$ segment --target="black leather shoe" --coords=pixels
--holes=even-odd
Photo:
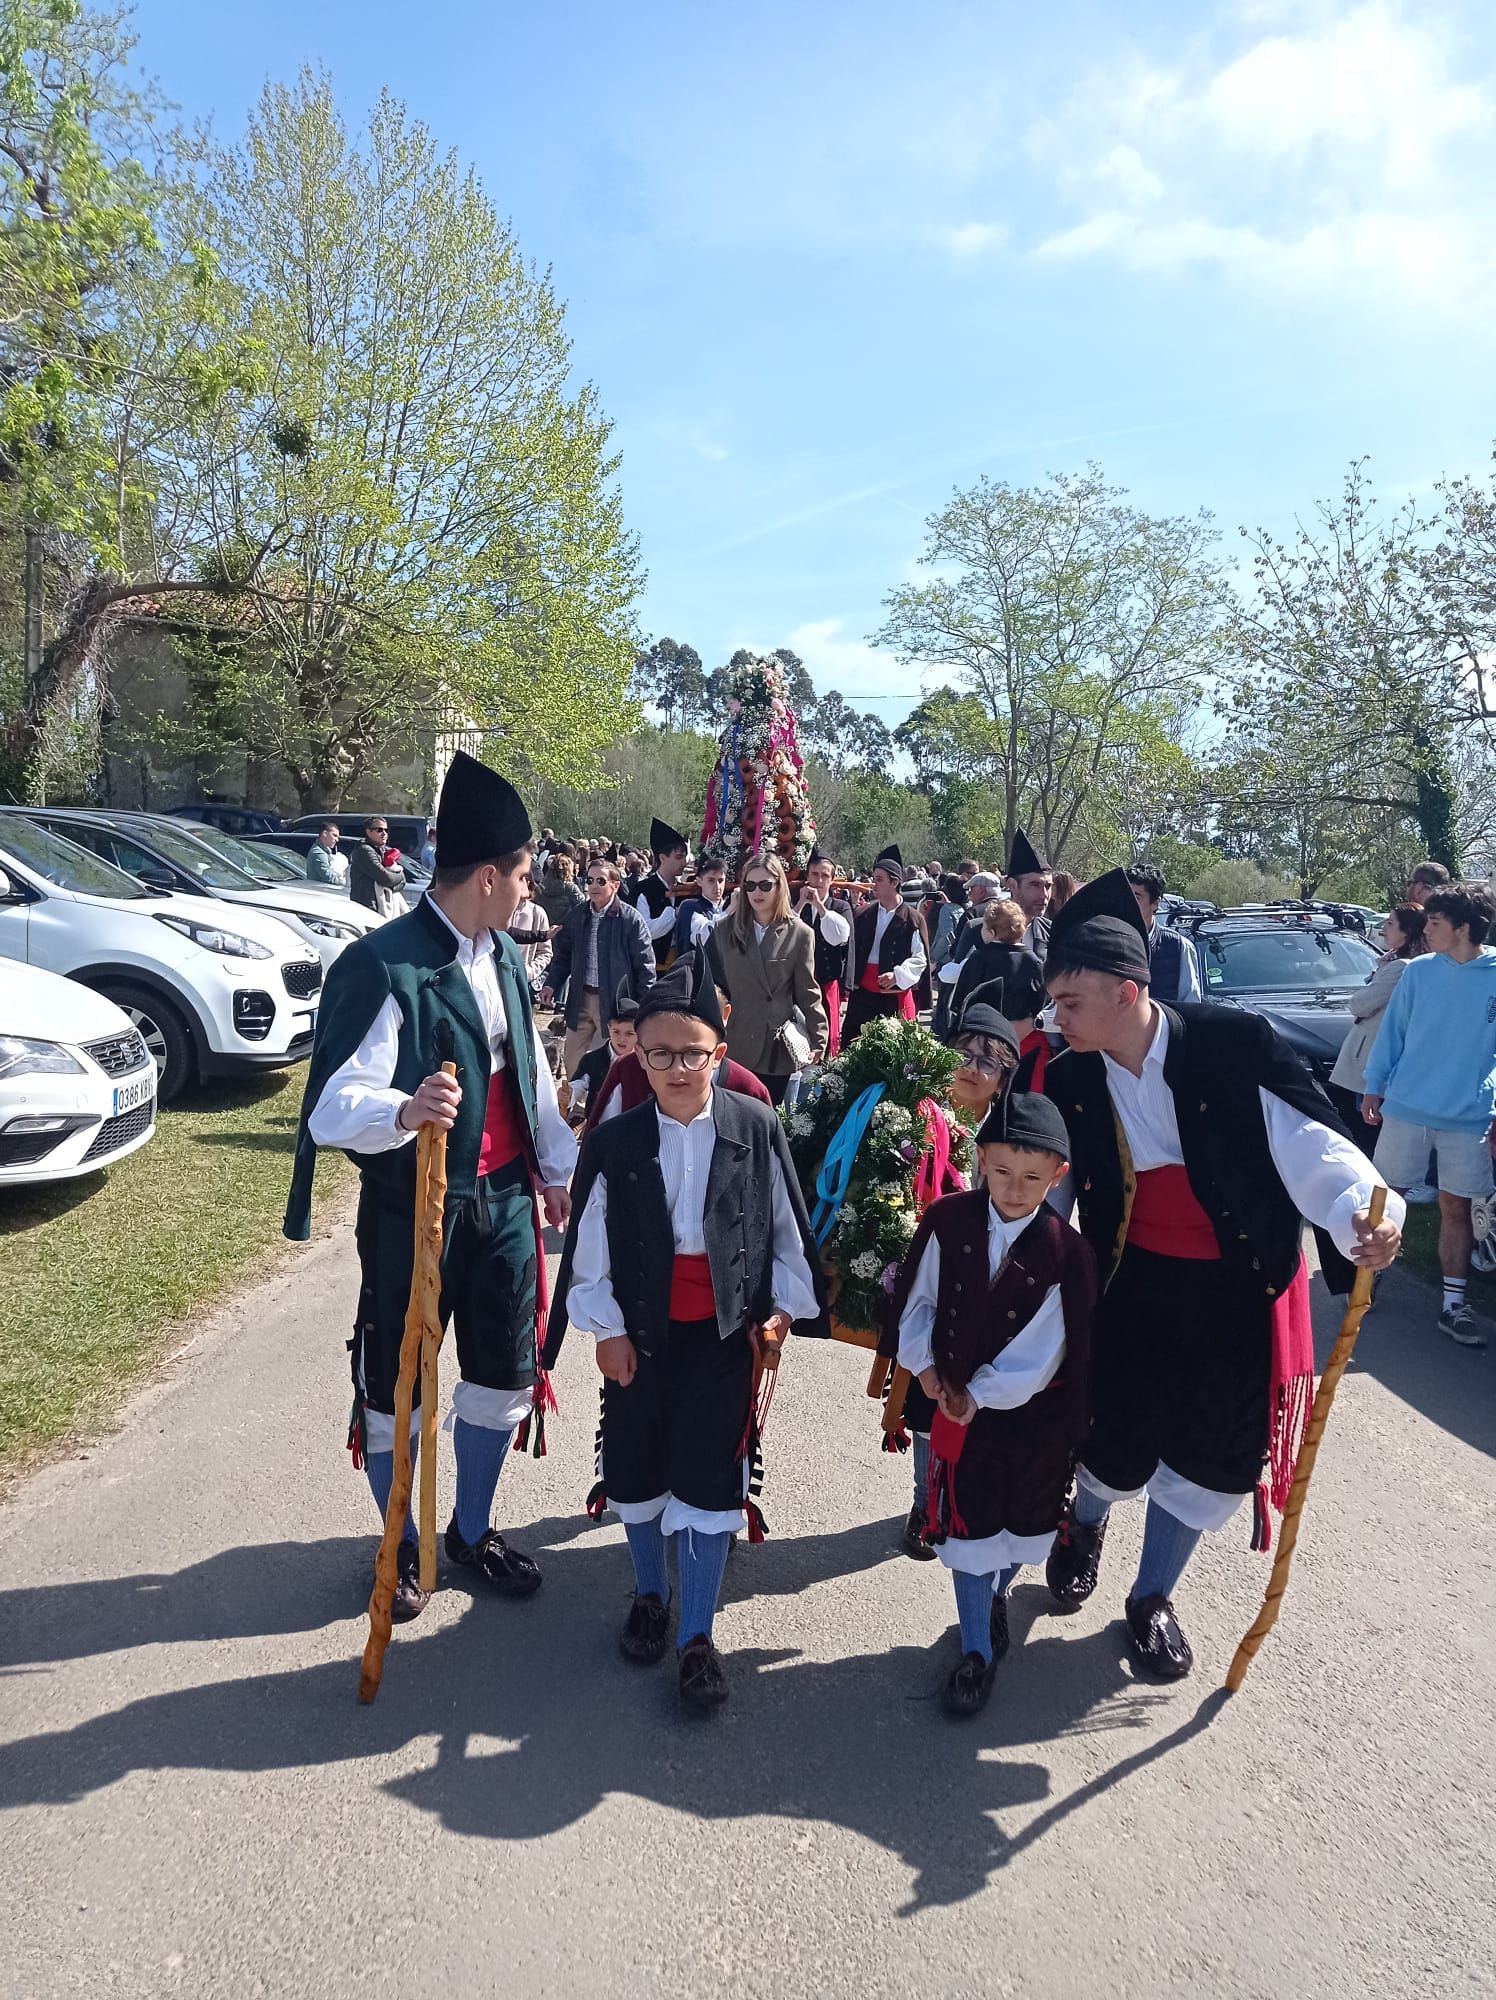
[[[1073,1500],[1068,1502],[1046,1565],[1046,1579],[1052,1595],[1059,1604],[1068,1608],[1078,1607],[1086,1601],[1096,1587],[1109,1514],[1096,1526],[1086,1526],[1075,1520]]]
[[[996,1664],[996,1654],[991,1661],[984,1661],[979,1653],[971,1652],[964,1655],[948,1679],[942,1693],[942,1705],[948,1715],[965,1718],[979,1713],[987,1703]]]
[[[1127,1599],[1125,1610],[1131,1648],[1140,1665],[1153,1676],[1161,1680],[1174,1681],[1188,1676],[1193,1664],[1192,1650],[1178,1623],[1171,1600],[1155,1592],[1139,1600]]]
[[[423,1590],[419,1582],[419,1550],[417,1545],[407,1542],[401,1542],[398,1553],[398,1573],[391,1614],[393,1623],[411,1622],[429,1605],[431,1593]]]
[[[654,1593],[639,1596],[636,1592],[620,1640],[621,1650],[630,1661],[647,1665],[656,1664],[663,1656],[667,1647],[669,1616],[667,1605]]]
[[[935,1551],[923,1538],[922,1531],[925,1519],[925,1510],[916,1504],[911,1509],[900,1538],[900,1546],[906,1555],[917,1561],[927,1561],[935,1559]]]
[[[445,1532],[445,1547],[448,1558],[457,1566],[477,1570],[500,1594],[513,1598],[527,1598],[541,1587],[542,1573],[533,1559],[509,1547],[497,1531],[489,1529],[471,1546],[461,1540],[455,1516]]]
[[[720,1656],[709,1638],[699,1635],[684,1647],[679,1656],[679,1683],[681,1697],[686,1705],[697,1712],[707,1713],[723,1705],[729,1698],[730,1690]]]
[[[1010,1647],[1007,1599],[1003,1597],[994,1595],[990,1620],[990,1639],[994,1664],[1006,1655]]]

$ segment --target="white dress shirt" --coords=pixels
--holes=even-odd
[[[675,926],[677,913],[672,893],[656,870],[651,875],[644,878],[645,881],[658,880],[667,893],[665,905],[659,916],[651,916],[649,904],[641,895],[635,905],[639,914],[645,921],[651,940],[657,943],[665,941],[672,936]]]
[[[909,956],[892,970],[897,989],[907,991],[917,985],[925,969],[926,957],[920,932],[917,923],[912,932],[912,949]],[[880,903],[876,920],[867,963],[878,971],[881,945],[890,921],[903,905],[895,905],[893,909],[885,909]]]
[[[833,909],[827,908],[817,912],[820,931],[824,941],[831,949],[839,949],[846,945],[852,934],[852,927],[845,915]]]
[[[416,1135],[395,1123],[408,1094],[392,1088],[403,1015],[397,999],[389,994],[353,1055],[328,1078],[307,1124],[316,1145],[377,1156],[411,1142]],[[456,961],[469,981],[488,1039],[495,1074],[507,1062],[507,1025],[494,958],[495,942],[489,930],[470,940],[457,931],[434,901],[427,902],[457,938]],[[564,1186],[575,1168],[577,1143],[558,1108],[553,1075],[543,1051],[536,1047],[536,1148],[541,1179],[545,1186]]]

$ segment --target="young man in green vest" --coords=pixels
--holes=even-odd
[[[540,1569],[490,1527],[497,1480],[514,1431],[546,1393],[537,1355],[538,1278],[542,1254],[535,1195],[551,1228],[566,1226],[576,1145],[557,1107],[552,1071],[537,1050],[525,964],[506,932],[529,875],[531,826],[519,794],[496,773],[459,751],[443,784],[437,819],[437,864],[432,888],[416,909],[362,938],[337,959],[324,990],[303,1104],[284,1233],[306,1239],[317,1147],[337,1146],[356,1160],[362,1177],[356,1232],[362,1283],[351,1349],[355,1398],[348,1442],[383,1514],[393,1477],[395,1386],[413,1263],[416,1129],[430,1121],[448,1132],[442,1311],[453,1322],[460,1374],[452,1406],[458,1501],[445,1537],[448,1559],[481,1575],[501,1594],[523,1598],[540,1587]],[[393,1616],[413,1619],[429,1601],[419,1585],[415,1529],[408,1517]],[[443,1053],[456,1064],[456,1078],[442,1074]]]

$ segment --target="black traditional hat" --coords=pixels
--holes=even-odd
[[[1003,1012],[1004,982],[998,978],[973,988],[964,1003],[953,1033],[953,1039],[972,1034],[980,1035],[1004,1042],[1017,1054],[1018,1042],[1015,1030]]]
[[[437,813],[437,849],[439,866],[445,869],[492,862],[527,845],[532,837],[532,825],[519,793],[505,778],[460,749],[455,752],[442,784]]]
[[[1009,879],[1016,879],[1024,875],[1049,872],[1050,864],[1033,846],[1022,828],[1015,832],[1005,872]]]
[[[1006,1095],[994,1103],[977,1134],[978,1145],[1002,1143],[1053,1153],[1068,1164],[1071,1157],[1070,1141],[1064,1119],[1057,1105],[1045,1095],[1019,1092]]]
[[[1044,971],[1049,978],[1060,972],[1093,969],[1145,985],[1149,980],[1149,933],[1124,869],[1117,868],[1083,885],[1052,917]]]
[[[806,863],[807,870],[811,867],[830,860],[816,844],[812,848]]]
[[[687,836],[655,817],[651,822],[650,847],[657,859],[667,854],[683,849],[689,850],[689,841]]]
[[[639,1010],[639,1004],[633,995],[628,979],[623,979],[619,984],[609,1016],[609,1021],[633,1021]]]
[[[873,865],[874,869],[881,868],[890,873],[902,883],[904,870],[901,853],[897,845],[890,844],[877,855]]]
[[[669,972],[657,980],[640,1001],[634,1018],[637,1027],[658,1013],[684,1014],[701,1021],[715,1032],[720,1042],[725,1036],[725,1028],[715,982],[705,953],[687,952],[679,956]]]

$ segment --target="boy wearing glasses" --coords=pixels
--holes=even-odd
[[[713,1087],[726,1047],[715,986],[698,980],[688,955],[642,999],[635,1019],[639,1053],[653,1100],[596,1128],[584,1152],[557,1292],[558,1308],[546,1354],[551,1361],[566,1319],[593,1335],[604,1384],[600,1447],[601,1495],[624,1523],[637,1586],[620,1642],[626,1659],[645,1665],[660,1661],[668,1645],[671,1596],[664,1541],[675,1536],[680,1597],[677,1637],[680,1693],[688,1707],[704,1713],[725,1702],[730,1690],[711,1633],[730,1540],[746,1527],[760,1540],[764,1524],[749,1495],[757,1460],[756,1400],[760,1375],[775,1368],[786,1331],[825,1333],[822,1291],[809,1223],[779,1123],[767,1107]]]

